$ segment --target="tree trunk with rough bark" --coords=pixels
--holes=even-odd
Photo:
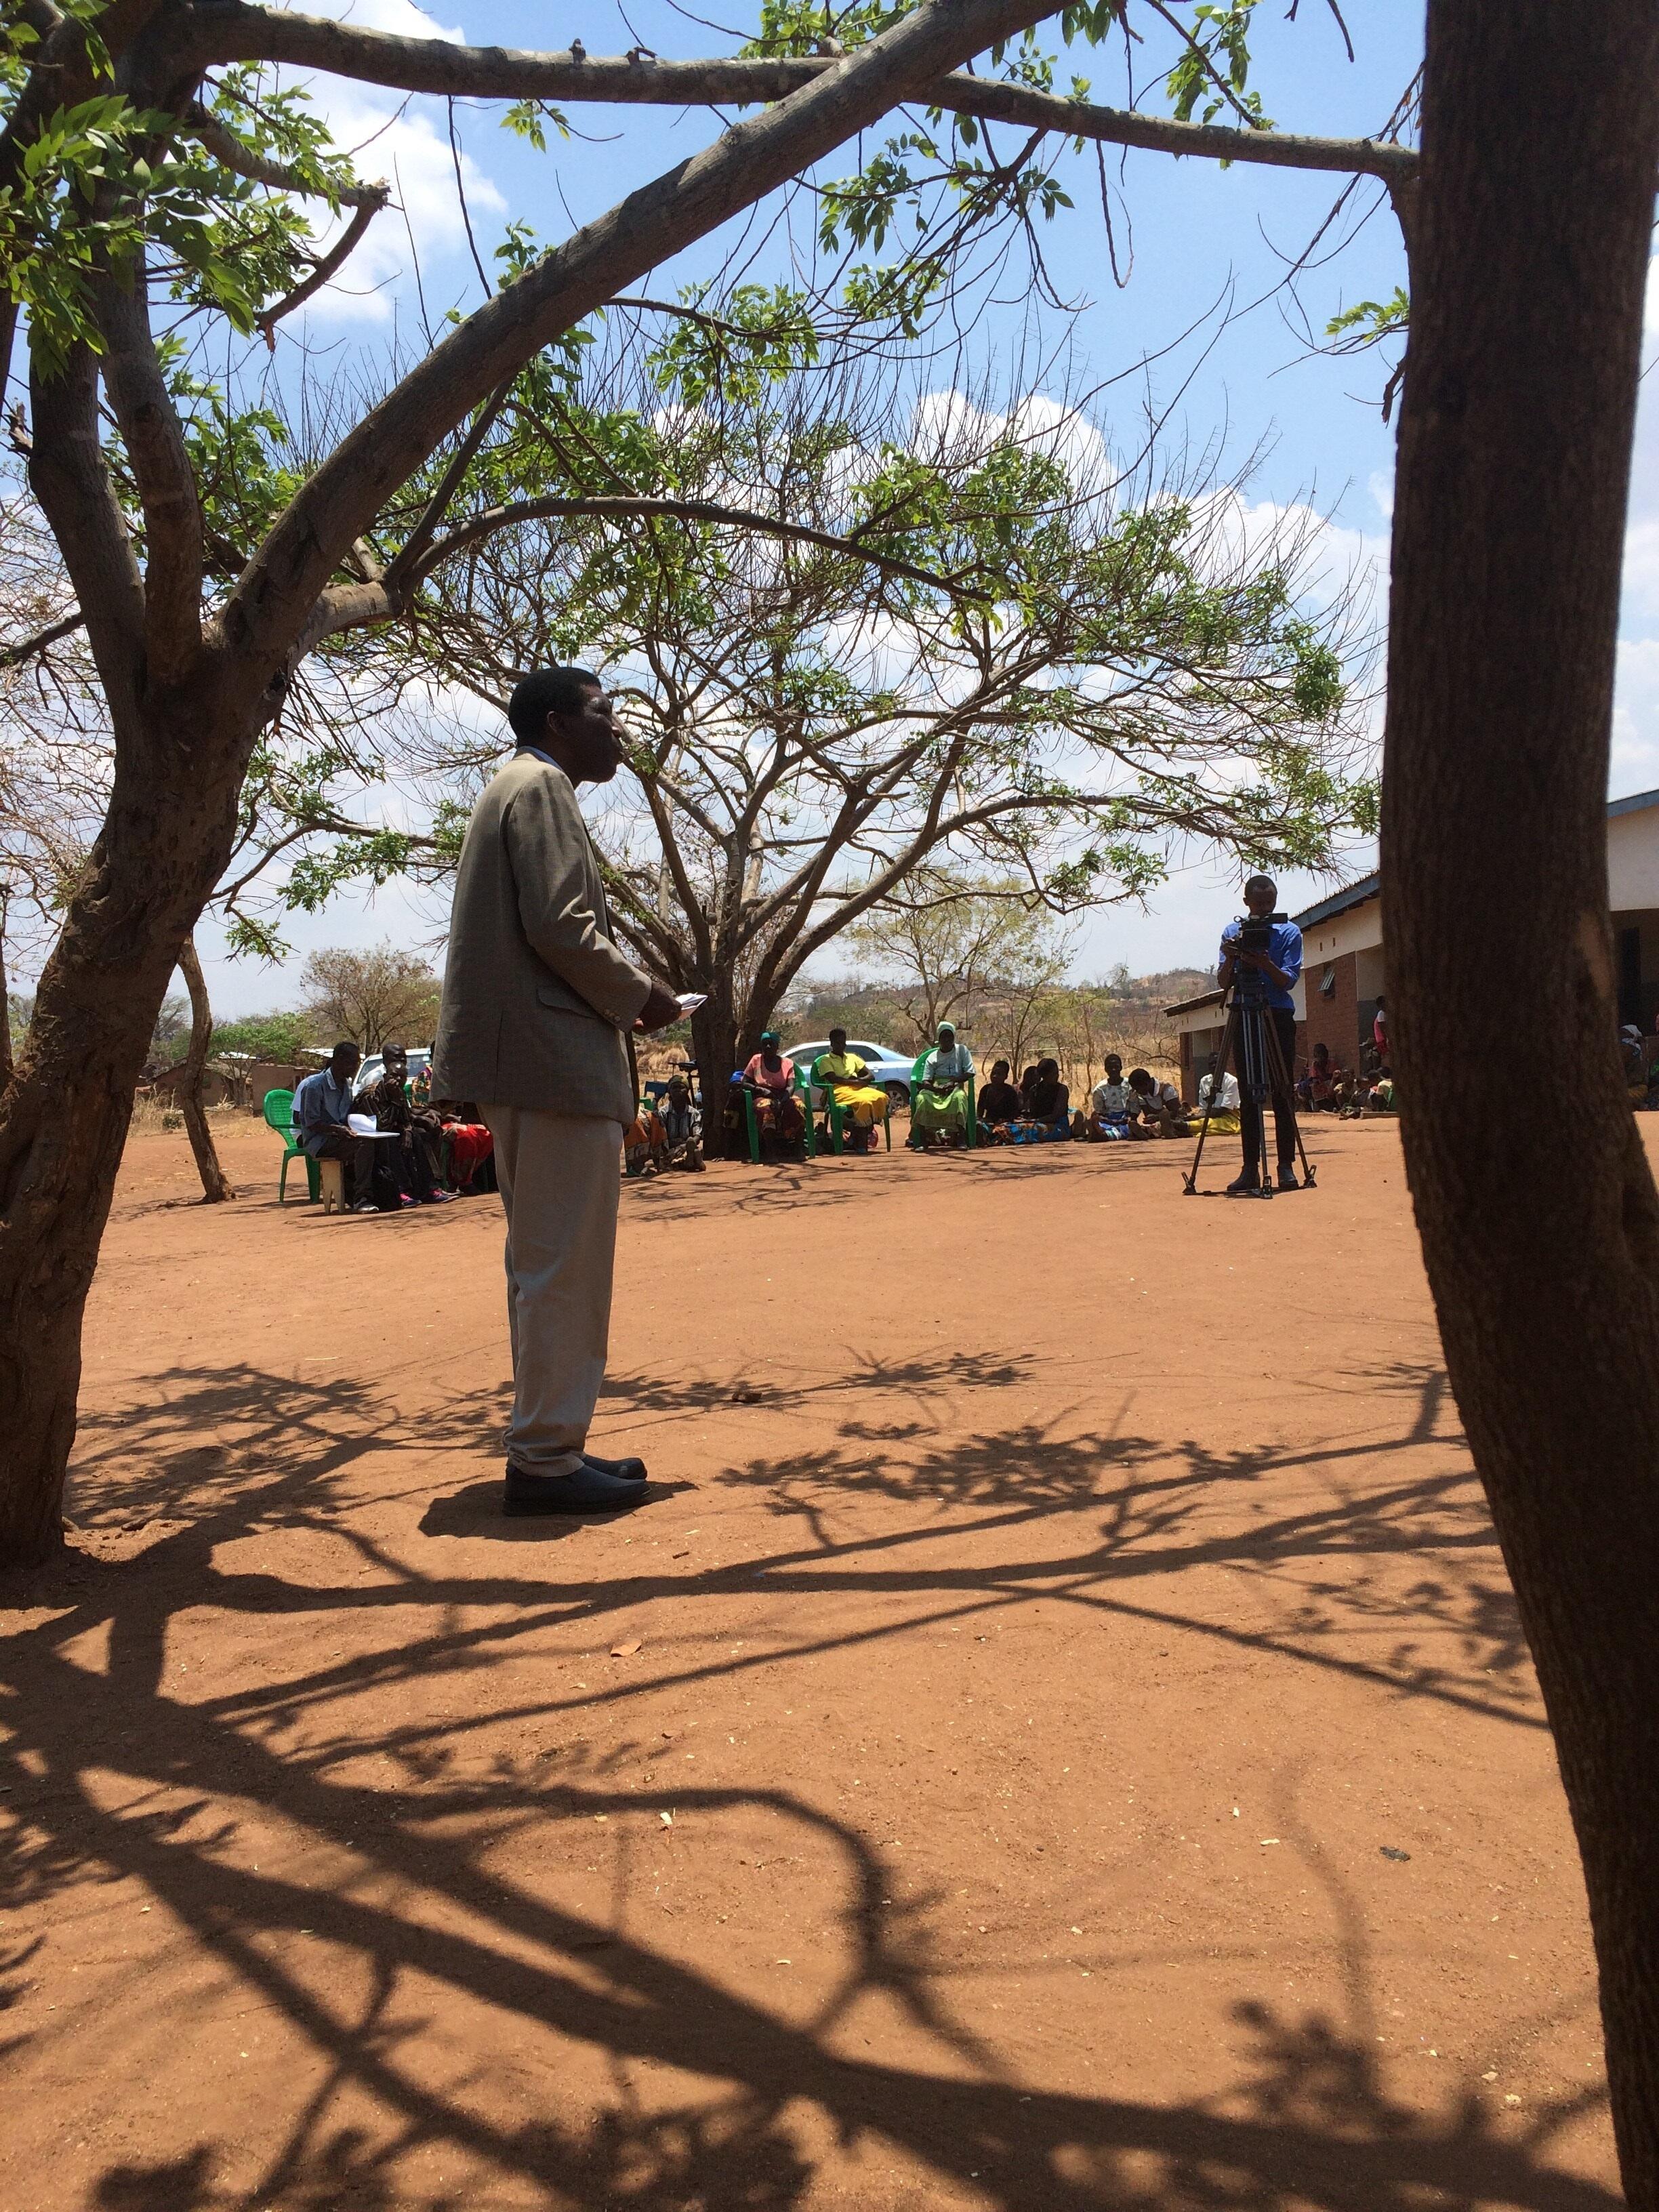
[[[13,1061],[5,939],[9,898],[9,887],[0,884],[0,1091],[3,1089],[12,1072]]]
[[[1629,2205],[1659,2212],[1659,1203],[1621,1079],[1607,897],[1606,793],[1620,566],[1659,139],[1659,9],[1651,0],[1604,0],[1596,7],[1431,0],[1410,338],[1395,515],[1382,846],[1390,1015],[1407,1169],[1449,1370],[1534,1656],[1583,1864],[1600,1974],[1613,2118]],[[1572,1128],[1546,1110],[1492,1114],[1483,1073],[1509,1054],[1517,993],[1538,1064],[1573,1073]]]
[[[204,1203],[213,1204],[236,1197],[222,1170],[203,1101],[204,1077],[213,1029],[208,991],[191,934],[185,939],[178,963],[185,980],[191,1007],[191,1027],[183,1078],[179,1096],[187,1132],[204,1189]]]
[[[130,736],[118,762],[109,811],[38,988],[33,1020],[0,1116],[0,1565],[35,1565],[60,1549],[62,1486],[76,1426],[82,1315],[150,1036],[181,945],[228,858],[235,825],[236,789],[251,735],[225,726],[224,709],[204,696],[166,702],[166,719]]]
[[[739,1066],[737,1027],[729,990],[721,988],[720,979],[711,979],[707,986],[700,982],[687,988],[708,990],[705,1005],[694,1012],[691,1018],[693,1054],[696,1061],[704,1116],[704,1149],[711,1156],[746,1157],[746,1148],[741,1142],[734,1149],[727,1145],[724,1120],[731,1073]]]

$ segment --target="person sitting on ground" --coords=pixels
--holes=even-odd
[[[746,1065],[743,1076],[744,1086],[753,1097],[757,1127],[763,1139],[769,1133],[781,1145],[793,1146],[804,1141],[805,1122],[800,1103],[794,1091],[795,1070],[793,1061],[781,1054],[780,1035],[769,1030],[762,1035],[759,1049]]]
[[[397,1181],[401,1198],[405,1204],[447,1202],[449,1194],[440,1188],[434,1139],[428,1115],[416,1115],[406,1089],[408,1066],[406,1049],[400,1045],[388,1044],[383,1049],[383,1074],[358,1095],[358,1110],[374,1115],[379,1130],[398,1133],[399,1143],[384,1146],[385,1165]]]
[[[1212,1117],[1225,1115],[1237,1115],[1240,1105],[1240,1092],[1237,1076],[1230,1069],[1224,1072],[1218,1085],[1212,1074],[1207,1072],[1200,1079],[1198,1085],[1198,1103],[1200,1111],[1209,1105],[1213,1094],[1216,1102],[1211,1110]]]
[[[1042,1141],[1072,1135],[1068,1087],[1060,1079],[1058,1060],[1046,1056],[1036,1062],[1029,1087],[1024,1091],[1024,1115],[1015,1131],[1016,1140]]]
[[[441,1141],[447,1144],[447,1175],[452,1188],[464,1195],[483,1194],[497,1188],[493,1158],[494,1139],[475,1102],[441,1099],[433,1102],[430,1111],[441,1133]]]
[[[1390,1067],[1386,1065],[1380,1069],[1376,1080],[1363,1096],[1359,1109],[1362,1119],[1394,1114],[1395,1103],[1395,1088]]]
[[[1190,1133],[1179,1095],[1173,1083],[1158,1080],[1143,1066],[1129,1072],[1127,1080],[1132,1097],[1131,1135],[1139,1138],[1180,1138]]]
[[[623,1136],[623,1173],[629,1179],[657,1174],[666,1161],[666,1135],[658,1114],[649,1099],[640,1101],[634,1120],[628,1125]]]
[[[852,1149],[866,1152],[874,1147],[876,1127],[888,1117],[889,1102],[886,1092],[873,1082],[866,1063],[858,1055],[848,1052],[846,1030],[837,1026],[829,1031],[829,1050],[817,1056],[811,1073],[811,1082],[826,1093],[852,1126]]]
[[[993,1142],[1008,1142],[1010,1126],[1022,1116],[1024,1103],[1021,1092],[1008,1079],[1011,1071],[1010,1064],[1005,1058],[994,1060],[988,1083],[976,1094],[975,1117],[980,1127],[988,1131]]]
[[[921,1149],[933,1146],[965,1146],[968,1124],[968,1083],[975,1073],[969,1048],[957,1042],[953,1024],[939,1024],[935,1047],[927,1054],[920,1079],[912,1094],[910,1146]]]
[[[1326,1043],[1316,1042],[1304,1073],[1297,1086],[1299,1103],[1309,1110],[1340,1112],[1351,1085],[1350,1079],[1340,1062],[1333,1060]]]
[[[1090,1142],[1125,1140],[1129,1135],[1133,1107],[1133,1096],[1124,1075],[1121,1055],[1109,1054],[1105,1058],[1103,1079],[1092,1089],[1088,1109],[1079,1113],[1073,1133],[1078,1138]]]
[[[358,1136],[349,1126],[349,1115],[356,1109],[352,1082],[362,1060],[357,1045],[344,1040],[334,1047],[327,1067],[303,1079],[294,1097],[293,1117],[305,1150],[313,1159],[338,1158],[345,1167],[346,1203],[359,1213],[380,1211],[373,1194],[379,1140]]]
[[[705,1165],[701,1151],[699,1124],[686,1077],[678,1073],[672,1078],[657,1110],[666,1147],[665,1164],[669,1168],[690,1172],[703,1172]]]
[[[1633,1091],[1645,1092],[1647,1083],[1646,1048],[1639,1026],[1628,1023],[1621,1028],[1620,1034],[1620,1048],[1626,1085]]]

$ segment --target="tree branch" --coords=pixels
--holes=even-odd
[[[266,691],[349,545],[459,422],[526,361],[628,284],[779,187],[961,60],[1023,31],[1050,12],[1053,0],[924,0],[921,7],[776,106],[728,129],[717,143],[636,191],[501,290],[422,360],[386,398],[359,421],[289,504],[227,599],[221,619],[224,635],[239,656],[250,706]],[[243,11],[214,8],[211,19]]]
[[[0,650],[0,667],[16,666],[47,649],[55,642],[82,628],[87,618],[78,608],[75,612],[52,624],[20,643]]]
[[[983,592],[965,592],[959,579],[945,576],[871,549],[857,541],[805,525],[791,523],[754,510],[730,507],[708,501],[601,495],[589,496],[537,498],[489,509],[461,525],[405,568],[401,553],[388,574],[389,583],[399,574],[413,581],[423,579],[438,565],[482,538],[520,523],[560,518],[643,516],[722,525],[812,545],[954,596],[983,599]]]
[[[29,483],[53,532],[86,621],[88,638],[118,729],[137,702],[144,641],[144,588],[130,537],[107,471],[100,436],[96,362],[88,346],[76,346],[62,375],[46,377],[33,367],[31,397],[35,439],[28,465]]]
[[[566,53],[468,46],[380,33],[293,13],[234,3],[201,21],[207,61],[271,58],[401,89],[456,96],[627,105],[742,106],[780,101],[844,64],[815,57],[650,62],[590,57],[576,63]],[[984,119],[1176,155],[1392,178],[1415,175],[1416,150],[1382,141],[1326,138],[1189,123],[1079,101],[957,73],[916,87],[908,100]]]
[[[422,515],[385,573],[388,590],[398,592],[424,556],[444,515],[463,483],[467,469],[497,417],[511,388],[510,380],[500,386],[474,418]]]
[[[204,571],[204,521],[185,435],[154,345],[149,325],[146,273],[141,258],[127,284],[105,274],[94,283],[94,306],[107,349],[102,368],[105,386],[131,460],[143,515],[146,546],[144,598],[149,678],[166,683],[179,679],[202,647],[201,598]]]
[[[355,251],[377,213],[386,204],[390,189],[383,185],[375,187],[379,198],[360,205],[336,245],[313,265],[311,274],[279,301],[262,311],[255,324],[273,350],[275,325],[327,284]]]
[[[186,112],[185,124],[206,151],[223,167],[246,178],[295,195],[327,198],[343,206],[374,212],[386,206],[391,188],[385,180],[368,185],[337,184],[325,190],[285,165],[265,158],[246,146],[201,103],[194,102]]]

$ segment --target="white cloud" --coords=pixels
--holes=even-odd
[[[1659,639],[1620,641],[1617,656],[1609,788],[1616,795],[1659,786]]]
[[[460,27],[445,27],[410,0],[315,0],[304,12],[352,24],[354,27],[405,37],[441,39],[452,43],[463,43],[465,35]]]
[[[328,321],[384,319],[390,315],[398,283],[411,271],[410,232],[422,267],[465,251],[465,230],[444,105],[434,100],[402,99],[355,82],[318,74],[303,81],[337,149],[352,155],[358,173],[367,181],[383,179],[392,186],[395,204],[378,216],[340,276],[312,302],[307,316]],[[465,36],[460,28],[443,25],[408,0],[319,0],[315,10],[364,29],[456,43]],[[477,232],[481,219],[503,216],[507,203],[491,179],[463,149],[461,167],[467,206]],[[478,240],[487,267],[492,238]],[[337,234],[337,227],[324,235],[325,246]]]
[[[1649,621],[1659,617],[1659,517],[1634,520],[1627,529],[1624,549],[1622,618],[1626,621]]]

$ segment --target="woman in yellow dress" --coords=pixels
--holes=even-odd
[[[814,1087],[825,1091],[853,1125],[854,1149],[867,1152],[873,1145],[875,1126],[886,1119],[890,1103],[885,1091],[872,1081],[867,1065],[859,1055],[848,1053],[846,1030],[837,1027],[830,1030],[830,1050],[817,1056],[810,1076]]]

